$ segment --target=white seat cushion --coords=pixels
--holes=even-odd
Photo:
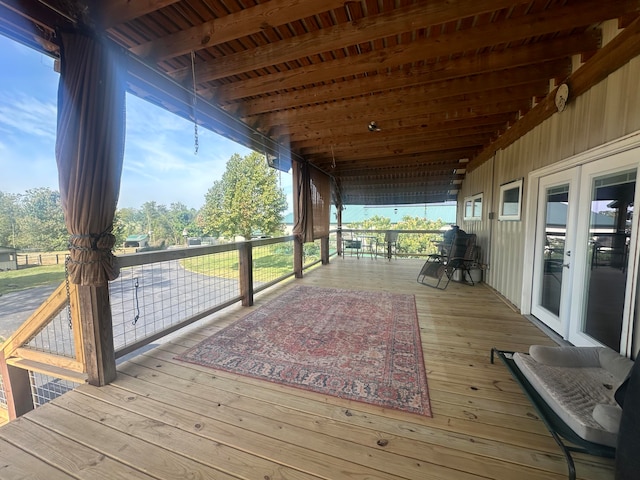
[[[513,355],[515,362],[525,376],[540,395],[559,417],[579,436],[585,440],[614,447],[616,446],[617,432],[609,432],[593,418],[593,412],[596,405],[600,404],[618,406],[613,398],[613,393],[619,382],[611,373],[602,368],[577,368],[552,366],[540,364],[527,354],[517,353]]]

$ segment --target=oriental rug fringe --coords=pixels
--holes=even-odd
[[[414,295],[358,291],[306,286],[297,286],[208,338],[176,358],[196,364],[324,394],[423,415],[431,416],[431,412]]]

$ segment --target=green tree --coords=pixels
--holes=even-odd
[[[402,240],[398,242],[398,249],[401,253],[405,253],[409,254],[414,253],[427,254],[438,253],[438,242],[442,241],[442,236],[439,232],[435,234],[414,234],[402,236]],[[405,216],[395,227],[399,230],[435,230],[439,231],[446,223],[439,219],[435,221],[428,220],[418,217]]]
[[[201,233],[195,222],[196,222],[197,211],[193,208],[189,208],[185,205],[179,202],[171,204],[168,213],[168,218],[172,234],[172,243],[177,244],[181,244],[183,241],[183,231],[186,229],[188,236],[199,236]]]
[[[127,236],[136,234],[147,233],[146,225],[143,213],[139,210],[134,208],[121,208],[116,211],[114,221],[113,233],[116,237],[116,245],[121,246],[123,245]]]
[[[19,207],[19,198],[17,195],[6,193],[0,191],[0,246],[16,246],[16,235],[19,235],[18,227]]]
[[[226,170],[221,179],[214,182],[205,197],[205,204],[199,215],[199,221],[204,233],[209,235],[231,237],[239,234],[248,240],[256,230],[271,236],[281,232],[284,211],[287,207],[285,193],[278,187],[276,171],[270,168],[262,155],[253,152],[245,157],[235,154],[227,162]]]
[[[66,249],[69,235],[65,225],[59,192],[44,187],[27,190],[20,198],[20,216],[18,224],[20,233],[19,238],[19,247],[49,251]]]

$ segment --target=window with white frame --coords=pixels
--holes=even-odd
[[[524,180],[520,179],[501,185],[500,189],[499,220],[504,221],[519,221],[521,217],[522,189],[523,181]]]
[[[465,198],[464,205],[464,220],[482,220],[482,207],[483,195],[484,194],[480,193],[475,195],[471,196]]]

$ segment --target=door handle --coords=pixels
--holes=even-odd
[[[564,264],[562,264],[562,267],[569,269],[570,268],[570,264],[568,263]]]

